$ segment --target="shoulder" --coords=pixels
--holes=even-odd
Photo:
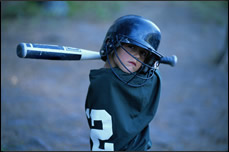
[[[95,78],[104,76],[109,74],[110,72],[111,74],[111,70],[107,68],[102,68],[98,69],[94,69],[90,70],[89,77],[91,78]]]
[[[112,69],[106,68],[102,68],[100,69],[94,69],[90,70],[89,78],[90,80],[90,85],[93,86],[98,86],[96,87],[100,86],[103,87],[101,86],[105,86],[109,87],[107,86],[112,84],[108,83],[109,82],[110,82],[114,79],[115,79],[113,74],[111,70]]]

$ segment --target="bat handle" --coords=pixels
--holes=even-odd
[[[175,66],[177,62],[177,60],[178,60],[176,55],[174,55],[170,56],[162,57],[159,62],[164,64],[168,64],[172,66]]]

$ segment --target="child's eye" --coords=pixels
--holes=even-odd
[[[128,45],[129,48],[133,49],[137,48],[133,45]]]
[[[146,57],[148,54],[148,52],[144,51],[140,51],[140,55],[143,57]]]

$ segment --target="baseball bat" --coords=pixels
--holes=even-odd
[[[26,43],[21,43],[17,45],[17,56],[21,58],[43,59],[52,60],[88,60],[101,59],[100,53],[99,52],[82,49],[70,47],[55,45],[42,44]]]
[[[177,62],[177,60],[178,60],[176,55],[171,55],[173,56],[169,56],[161,57],[159,62],[164,64],[168,64],[172,66],[175,66]]]
[[[43,44],[25,43],[21,43],[17,45],[17,56],[21,58],[43,59],[52,60],[90,60],[101,59],[101,57],[100,52],[71,47],[55,45]],[[174,54],[173,56],[168,56],[164,57],[162,56],[159,61],[160,63],[167,64],[168,64],[174,67],[177,62],[177,58]]]

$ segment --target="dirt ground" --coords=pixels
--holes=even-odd
[[[159,107],[155,118],[150,124],[153,147],[149,150],[171,151],[188,150],[194,151],[201,150],[228,151],[228,65],[227,61],[219,65],[213,63],[215,57],[219,52],[224,42],[228,19],[228,10],[220,12],[223,22],[219,23],[214,20],[209,20],[201,18],[197,10],[193,9],[188,2],[149,2],[132,2],[115,14],[108,21],[87,20],[82,13],[82,20],[78,18],[74,20],[59,18],[52,19],[48,18],[40,18],[20,19],[8,21],[7,26],[3,24],[1,30],[1,149],[6,150],[70,150],[79,151],[90,150],[89,143],[89,132],[84,107],[89,81],[88,75],[91,69],[100,68],[104,64],[102,60],[80,61],[51,61],[43,60],[23,59],[16,57],[16,45],[23,42],[63,45],[93,50],[99,50],[107,30],[113,21],[120,16],[128,14],[134,14],[141,15],[154,21],[161,28],[162,38],[158,51],[165,55],[177,55],[178,61],[177,66],[160,65],[160,71],[162,79],[162,89]],[[213,16],[216,12],[212,11],[208,16]]]

